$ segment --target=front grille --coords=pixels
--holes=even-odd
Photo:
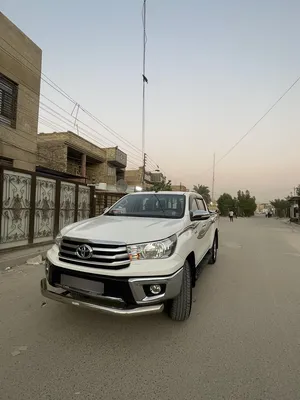
[[[122,299],[125,303],[131,305],[135,304],[135,301],[131,291],[130,286],[128,282],[128,278],[120,277],[117,278],[100,275],[92,274],[80,271],[76,271],[58,267],[52,264],[49,269],[49,273],[48,280],[49,284],[55,287],[60,287],[62,274],[67,275],[98,282],[102,282],[104,285],[104,292],[103,296],[105,296]]]
[[[59,255],[59,259],[64,262],[70,263],[82,266],[106,269],[114,269],[112,270],[127,268],[130,264],[130,260],[126,245],[125,243],[109,242],[96,242],[80,239],[76,239],[64,237],[61,242]],[[77,249],[83,245],[88,245],[92,250],[92,256],[89,258],[82,258],[77,255]]]

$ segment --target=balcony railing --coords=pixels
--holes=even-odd
[[[81,167],[80,165],[72,164],[68,164],[67,167],[67,172],[73,175],[81,176]]]
[[[104,179],[105,183],[109,184],[110,185],[115,185],[116,183],[116,176],[106,176]]]

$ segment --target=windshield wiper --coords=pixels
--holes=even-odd
[[[155,194],[153,194],[157,200],[162,211],[164,215],[165,216],[166,216],[164,208],[163,208],[159,199],[157,195]]]

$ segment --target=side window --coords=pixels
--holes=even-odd
[[[202,199],[197,198],[196,200],[198,207],[199,210],[207,211],[206,210],[204,203]]]
[[[197,203],[195,197],[192,201],[190,212],[191,211],[199,210],[198,209]]]

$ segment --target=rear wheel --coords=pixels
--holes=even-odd
[[[210,251],[211,252],[211,256],[209,260],[209,264],[214,264],[216,262],[217,258],[218,244],[217,239],[217,235],[215,235],[214,239],[213,244]]]
[[[183,267],[183,271],[182,284],[180,294],[176,298],[172,300],[168,312],[169,312],[169,316],[172,320],[177,321],[184,321],[188,319],[190,315],[191,311],[192,303],[192,283],[191,268],[188,261],[186,260]]]

